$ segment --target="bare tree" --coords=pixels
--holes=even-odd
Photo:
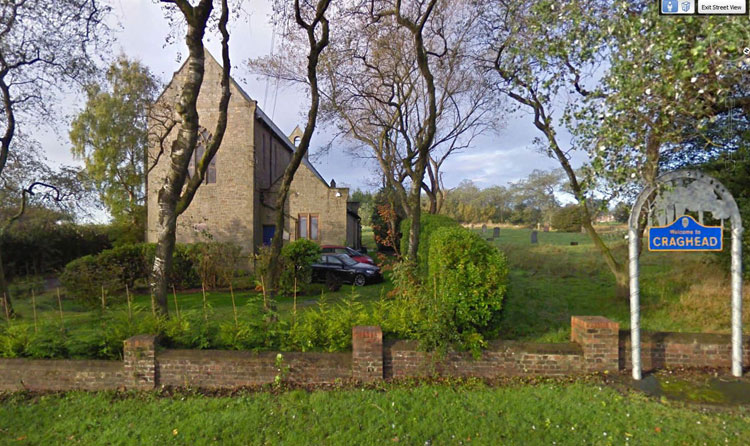
[[[0,114],[0,175],[2,175],[10,153],[17,148],[13,140],[24,125],[51,117],[54,111],[54,93],[89,80],[95,72],[94,53],[107,39],[107,30],[102,21],[109,8],[94,0],[57,0],[53,2],[41,0],[5,0],[0,6],[0,99],[2,103]],[[10,309],[11,305],[7,292],[7,286],[0,257],[0,291],[5,297],[2,303]],[[22,193],[21,200],[26,196]]]
[[[303,134],[283,173],[275,199],[275,231],[271,243],[271,256],[266,283],[275,291],[275,285],[280,275],[280,264],[277,260],[280,255],[283,243],[284,223],[284,210],[292,182],[299,167],[308,150],[317,122],[320,104],[320,93],[318,81],[318,67],[321,56],[329,43],[329,12],[330,0],[295,0],[291,11],[287,7],[287,2],[280,0],[274,4],[276,24],[280,26],[284,37],[282,57],[271,57],[250,61],[251,68],[256,72],[292,81],[305,85],[309,92],[311,101]],[[299,64],[303,60],[308,61],[304,67]]]
[[[161,314],[168,314],[167,297],[168,277],[172,267],[172,259],[175,243],[177,217],[188,208],[197,190],[204,180],[209,165],[219,148],[227,126],[227,112],[230,96],[230,79],[229,34],[227,28],[229,17],[229,6],[227,0],[220,0],[220,10],[217,26],[221,36],[222,56],[221,95],[219,101],[219,112],[216,125],[202,158],[197,164],[195,174],[188,179],[188,167],[198,142],[199,118],[196,104],[203,81],[205,66],[205,53],[203,40],[214,8],[214,0],[201,0],[194,7],[189,0],[162,0],[173,14],[178,13],[186,26],[185,41],[188,48],[187,73],[180,88],[178,101],[174,108],[177,115],[174,123],[165,124],[164,128],[170,131],[179,125],[176,137],[171,144],[161,145],[157,158],[167,154],[169,160],[164,182],[157,192],[158,216],[156,223],[157,245],[151,277],[151,288]]]

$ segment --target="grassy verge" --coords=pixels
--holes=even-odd
[[[624,299],[619,300],[614,297],[614,279],[587,236],[579,233],[538,233],[539,244],[530,244],[530,229],[501,228],[500,237],[491,241],[508,256],[511,271],[509,292],[505,302],[505,313],[500,332],[502,338],[546,342],[565,342],[570,337],[570,315],[602,315],[619,322],[622,328],[629,328],[629,302]],[[660,253],[644,252],[641,257],[641,325],[645,330],[714,332],[727,333],[730,329],[730,283],[728,274],[712,254],[692,253]],[[603,235],[620,261],[627,261],[627,250],[621,228],[607,226]],[[745,293],[744,318],[750,317],[750,292],[746,283]],[[578,242],[574,247],[569,242]]]
[[[124,445],[160,444],[325,445],[387,444],[426,445],[578,445],[582,444],[603,445],[743,444],[750,433],[750,419],[747,409],[719,413],[662,403],[634,393],[623,395],[610,388],[583,382],[565,384],[551,383],[491,388],[479,383],[444,385],[391,386],[388,390],[289,391],[278,394],[263,392],[241,394],[231,397],[209,397],[181,394],[165,397],[147,394],[125,396],[111,393],[71,393],[27,398],[22,395],[7,397],[0,405],[0,443],[5,444],[60,444],[64,443]]]

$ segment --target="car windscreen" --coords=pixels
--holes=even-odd
[[[342,255],[343,256],[338,257],[339,259],[343,261],[343,263],[350,266],[353,265],[357,264],[358,262],[352,259],[351,257]]]

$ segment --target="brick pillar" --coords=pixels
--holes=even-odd
[[[619,323],[600,316],[571,316],[571,341],[580,344],[583,352],[584,370],[589,372],[600,371],[617,371],[619,367]]]
[[[152,335],[138,335],[124,340],[124,384],[126,388],[140,390],[150,390],[156,388],[156,357],[155,353],[156,341],[156,337]]]
[[[382,331],[379,326],[354,326],[352,329],[352,377],[357,380],[364,382],[371,382],[383,379],[383,358]]]

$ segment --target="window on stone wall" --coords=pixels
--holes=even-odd
[[[197,167],[205,152],[211,138],[210,132],[206,129],[199,126],[198,139],[194,153],[190,160],[188,171],[189,179],[197,172]],[[218,154],[216,154],[210,162],[205,174],[204,183],[207,184],[211,184],[216,183],[217,179],[216,165],[216,161]]]
[[[297,234],[298,238],[306,238],[312,240],[320,240],[319,227],[319,218],[317,214],[299,214],[298,219]]]

